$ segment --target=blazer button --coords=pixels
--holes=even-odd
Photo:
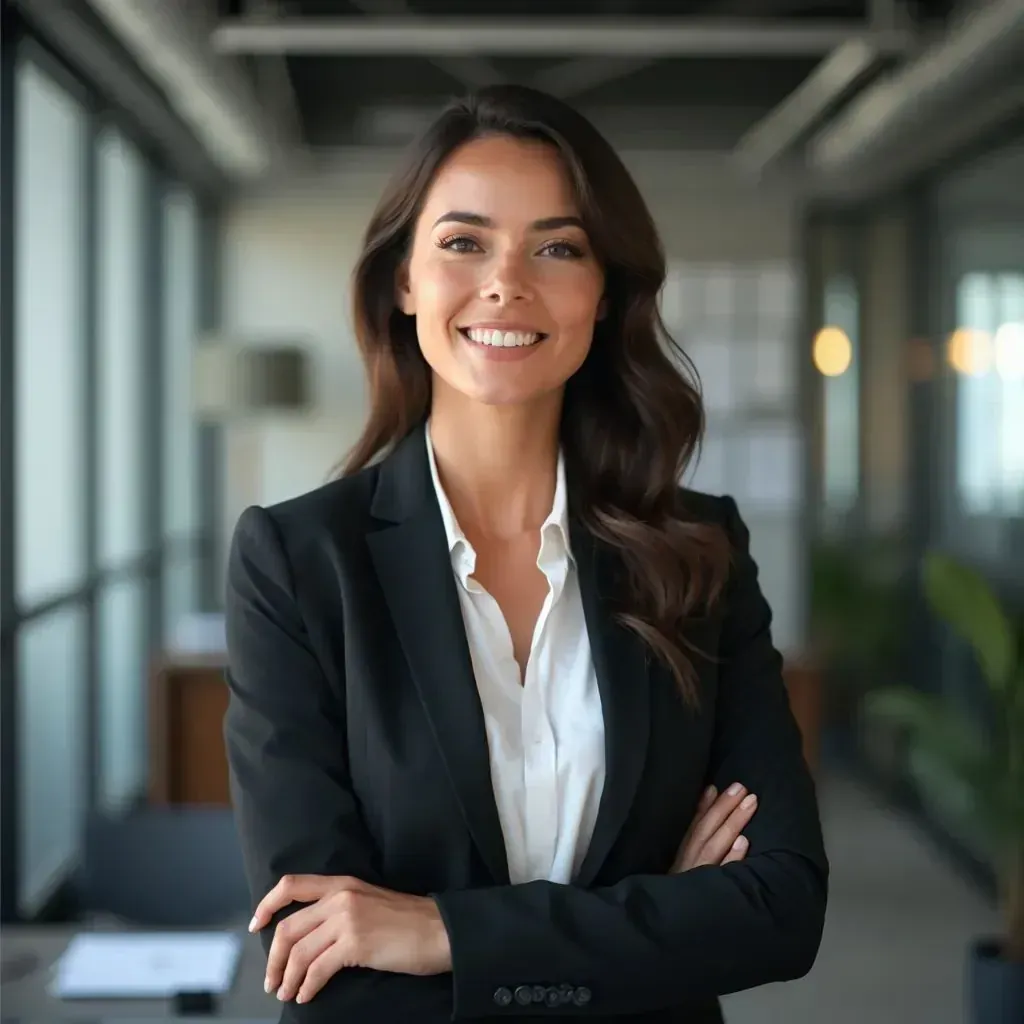
[[[585,986],[578,986],[573,993],[573,1002],[578,1007],[582,1007],[587,1005],[591,1002],[592,996],[591,990]]]
[[[503,986],[494,991],[493,998],[495,1004],[501,1007],[508,1007],[512,1002],[513,996],[509,988]]]
[[[526,1006],[530,1005],[533,1001],[533,991],[531,986],[521,985],[515,989],[514,998],[519,1005]]]

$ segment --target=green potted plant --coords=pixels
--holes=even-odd
[[[930,552],[923,564],[923,585],[930,608],[970,645],[989,688],[993,713],[987,729],[939,696],[902,688],[887,688],[866,696],[867,716],[906,729],[913,757],[914,774],[923,788],[955,787],[968,798],[961,802],[977,835],[982,836],[997,858],[1005,932],[1000,938],[978,939],[972,946],[969,970],[969,997],[974,1024],[1020,1024],[1024,1019],[1024,622],[1011,616],[981,575],[945,555]]]
[[[899,678],[905,635],[907,577],[903,544],[899,536],[877,536],[839,542],[822,539],[811,548],[810,640],[815,661],[821,668],[825,683],[825,714],[830,726],[846,730],[845,737],[859,746],[874,770],[890,775],[901,748],[895,738],[877,730],[867,734],[862,730],[859,713],[866,692]]]

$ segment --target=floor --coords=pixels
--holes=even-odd
[[[961,1024],[965,1021],[963,981],[966,945],[972,937],[998,928],[998,916],[972,887],[967,886],[909,823],[879,805],[862,789],[845,779],[831,778],[822,787],[822,813],[832,869],[828,917],[820,954],[811,974],[799,981],[738,994],[724,1000],[727,1024]]]
[[[806,979],[731,996],[725,1002],[727,1024],[959,1024],[963,1021],[963,969],[966,945],[974,935],[990,932],[998,925],[996,915],[974,889],[964,883],[904,819],[878,805],[864,790],[846,779],[830,777],[822,785],[822,809],[832,867],[831,895],[825,935],[817,963]],[[152,1004],[119,1004],[116,1008],[63,1005],[43,993],[39,976],[3,986],[3,1016],[24,1021],[64,1019],[154,1019],[171,1014],[157,1012]],[[235,1019],[276,1019],[278,1004],[262,992],[263,954],[255,937],[246,936],[243,963],[233,991],[224,1001],[223,1016]],[[35,948],[41,963],[53,962],[67,941],[67,934],[47,933],[36,939],[24,932],[17,941]]]

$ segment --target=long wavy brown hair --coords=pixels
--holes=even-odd
[[[688,519],[679,480],[700,447],[705,415],[695,369],[661,322],[657,301],[665,276],[665,257],[654,222],[633,179],[611,146],[581,114],[555,98],[527,87],[504,85],[487,88],[447,106],[414,146],[382,196],[368,226],[353,279],[354,325],[369,379],[370,413],[362,433],[341,469],[351,475],[385,456],[430,413],[432,377],[417,340],[414,320],[396,308],[396,274],[409,249],[422,203],[439,168],[459,147],[476,138],[498,134],[546,142],[558,151],[571,179],[583,223],[605,274],[607,314],[595,325],[593,344],[584,363],[565,385],[561,434],[572,514],[599,543],[616,554],[624,572],[616,614],[670,670],[688,703],[698,702],[694,658],[702,653],[687,641],[683,624],[705,614],[720,594],[729,571],[729,544],[722,528]]]

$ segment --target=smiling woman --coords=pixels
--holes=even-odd
[[[368,371],[371,415],[338,481],[282,504],[244,512],[232,543],[227,599],[230,704],[225,723],[233,796],[268,962],[266,982],[295,1021],[370,1020],[433,1022],[488,1016],[600,1017],[603,1021],[721,1022],[718,995],[806,973],[815,958],[823,925],[828,873],[813,787],[787,700],[745,527],[732,500],[682,490],[677,481],[701,439],[701,400],[656,312],[665,263],[651,215],[621,161],[585,118],[550,96],[519,87],[495,87],[447,108],[409,156],[372,217],[354,279],[356,328]]]
[[[439,403],[532,404],[560,405],[562,386],[581,366],[590,349],[604,286],[604,271],[595,257],[557,150],[540,142],[499,136],[479,138],[465,145],[442,166],[427,195],[413,234],[410,252],[399,273],[399,301],[403,314],[415,317],[419,347],[432,372],[434,409]],[[456,200],[487,214],[448,210]],[[533,219],[537,209],[553,210],[553,216]]]

